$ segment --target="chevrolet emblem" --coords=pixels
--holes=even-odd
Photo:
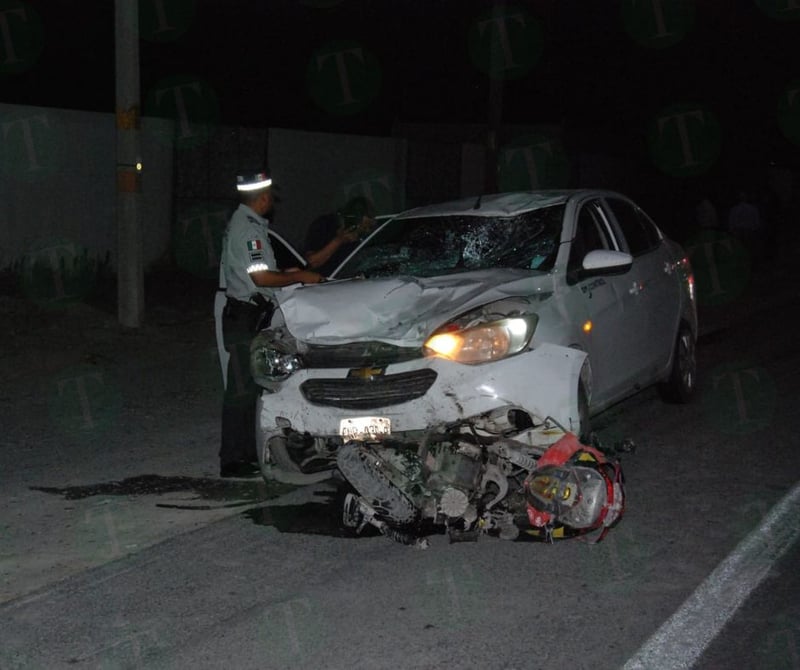
[[[384,368],[378,367],[366,367],[364,368],[360,368],[350,369],[348,373],[348,378],[358,378],[366,381],[370,381],[377,377],[383,376]]]

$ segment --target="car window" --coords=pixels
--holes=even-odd
[[[629,253],[635,257],[655,248],[660,243],[660,235],[651,221],[637,208],[629,202],[616,198],[607,198],[607,203],[614,215],[627,243]]]
[[[445,215],[403,219],[399,218],[392,219],[376,232],[336,273],[337,279],[363,275],[367,277],[405,275],[428,277],[457,272],[501,267],[545,271],[552,269],[558,251],[563,221],[564,205],[560,204],[509,216]]]
[[[609,249],[614,248],[609,238],[607,229],[602,219],[596,201],[582,205],[577,216],[575,236],[572,242],[568,262],[568,271],[580,268],[584,257],[591,251],[599,249]]]

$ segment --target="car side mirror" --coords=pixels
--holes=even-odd
[[[622,274],[626,272],[631,268],[633,261],[633,257],[629,253],[612,250],[592,250],[584,258],[582,264],[582,270],[584,274]]]
[[[593,250],[586,254],[583,260],[581,268],[570,271],[567,275],[567,282],[572,285],[590,276],[619,274],[623,274],[631,268],[634,258],[628,253],[611,250]]]

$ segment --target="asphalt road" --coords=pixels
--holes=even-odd
[[[796,567],[800,564],[800,550],[796,547],[775,565],[760,588],[754,592],[722,632],[708,648],[697,664],[697,670],[717,670],[723,668],[768,668],[772,670],[795,670],[800,667],[800,574]]]
[[[698,351],[702,384],[697,402],[688,406],[663,405],[654,390],[647,390],[597,417],[596,427],[607,442],[630,436],[638,450],[623,459],[629,501],[625,518],[600,545],[568,540],[549,545],[484,538],[475,543],[449,544],[445,536],[433,536],[429,550],[413,550],[380,537],[347,537],[338,526],[337,492],[330,486],[297,490],[271,500],[234,493],[221,514],[137,544],[136,509],[155,524],[160,516],[195,515],[203,507],[196,498],[181,501],[129,490],[117,498],[101,487],[101,469],[82,479],[98,493],[70,503],[69,491],[33,492],[44,508],[90,505],[100,497],[109,510],[105,543],[124,543],[116,552],[96,547],[87,567],[48,579],[44,572],[35,588],[13,592],[0,606],[0,668],[342,668],[496,668],[506,670],[559,667],[621,668],[753,529],[800,478],[795,418],[800,374],[800,343],[785,317],[797,301],[795,288],[778,291],[757,291],[746,309],[723,309],[709,315]],[[800,655],[800,584],[796,576],[797,546],[774,564],[765,580],[702,657],[699,668],[758,667],[797,668]],[[680,649],[667,650],[658,668],[676,667]],[[43,485],[49,479],[33,469],[21,481]],[[139,455],[139,473],[153,471]]]

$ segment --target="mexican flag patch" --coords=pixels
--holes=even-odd
[[[251,240],[247,242],[247,247],[249,251],[253,251],[262,249],[262,244],[261,240],[255,239],[257,240]]]

